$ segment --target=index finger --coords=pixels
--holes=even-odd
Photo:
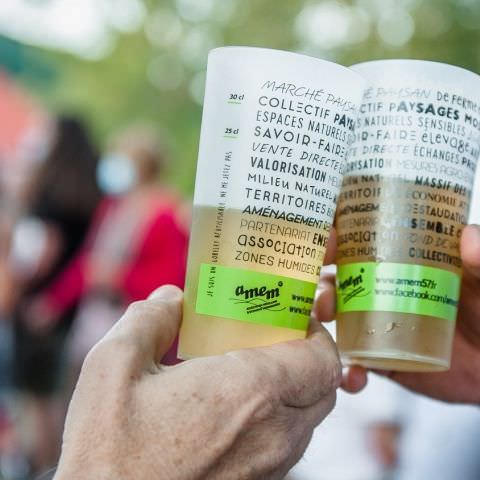
[[[329,265],[334,263],[335,262],[336,254],[336,239],[337,239],[335,226],[334,228],[333,225],[331,228],[329,237],[325,254],[324,258],[323,265]]]
[[[136,302],[130,305],[124,314],[98,345],[100,349],[104,347],[108,350],[108,346],[114,349],[115,363],[121,363],[124,371],[138,372],[158,364],[173,342],[178,331],[181,318],[182,293],[179,288],[168,285],[160,288],[151,294],[148,300]]]
[[[479,294],[480,288],[480,227],[477,225],[469,225],[463,229],[461,240],[461,255],[463,267],[463,274],[460,299],[458,307],[457,324],[459,328],[464,334],[471,344],[480,345],[480,323],[478,313],[480,309],[480,298]]]
[[[463,269],[463,275],[466,280],[478,282],[480,285],[480,226],[472,224],[465,227],[462,233],[461,242],[461,250]]]

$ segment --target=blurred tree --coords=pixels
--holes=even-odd
[[[0,35],[0,67],[4,68],[8,72],[21,78],[27,83],[39,86],[52,82],[56,76],[56,71],[52,62],[47,60],[43,54],[36,49],[30,48],[10,39]]]
[[[475,71],[480,71],[480,2],[475,0],[318,0],[143,0],[148,12],[143,28],[133,33],[119,34],[114,50],[103,60],[88,61],[67,54],[41,52],[59,71],[58,77],[49,84],[35,85],[35,91],[53,108],[79,111],[91,120],[99,139],[103,140],[116,129],[132,121],[148,121],[158,126],[159,134],[165,135],[175,160],[170,179],[186,193],[192,193],[199,134],[204,76],[208,49],[223,45],[250,45],[298,51],[348,64],[379,58],[421,58],[456,64]]]

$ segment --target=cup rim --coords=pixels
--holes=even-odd
[[[402,63],[415,64],[419,66],[423,66],[437,68],[443,68],[455,70],[472,78],[472,80],[480,82],[480,74],[466,68],[456,65],[444,62],[429,60],[418,59],[408,58],[392,58],[388,59],[378,59],[369,61],[365,61],[353,64],[348,67],[359,73],[359,71],[354,68],[359,67],[367,65],[391,63],[392,64],[400,64]]]
[[[365,83],[365,78],[360,74],[349,67],[335,62],[304,53],[268,47],[247,46],[239,45],[224,45],[226,46],[216,47],[210,50],[208,53],[209,57],[212,53],[229,49],[238,49],[262,51],[266,53],[277,53],[286,54],[290,56],[303,57],[308,59],[312,59],[320,63],[329,65],[330,66],[337,67],[341,70],[353,75]]]

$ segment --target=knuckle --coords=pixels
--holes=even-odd
[[[126,309],[125,316],[134,318],[143,316],[150,313],[152,310],[152,305],[147,301],[137,301],[130,304]]]
[[[171,302],[156,300],[157,301],[145,300],[143,301],[137,301],[130,304],[127,308],[123,317],[134,324],[138,321],[147,318],[163,319],[172,317],[178,313],[177,306]]]

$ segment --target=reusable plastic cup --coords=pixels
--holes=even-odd
[[[359,75],[339,65],[298,54],[258,48],[228,47],[213,50],[209,56],[199,155],[194,200],[193,218],[185,294],[184,317],[180,334],[179,355],[185,359],[305,337],[317,281],[335,211],[337,196],[341,186],[346,154],[353,137],[353,129],[365,82]]]
[[[337,261],[338,265],[337,286],[337,342],[343,358],[349,363],[390,370],[431,371],[449,369],[461,280],[460,237],[467,220],[476,166],[480,150],[480,77],[472,72],[450,65],[416,60],[385,60],[354,65],[352,69],[366,78],[371,85],[365,93],[356,128],[356,139],[350,151],[337,213]]]

